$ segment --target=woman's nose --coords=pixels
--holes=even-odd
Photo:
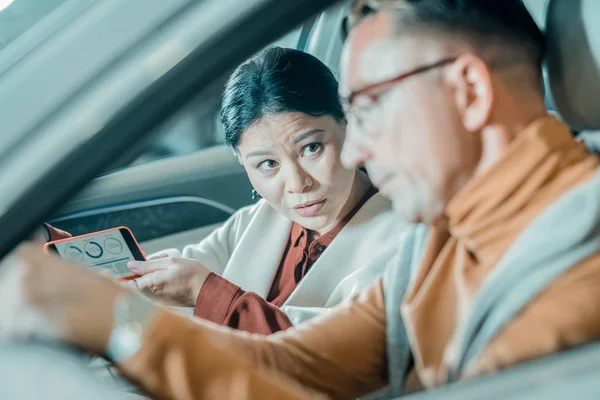
[[[293,193],[302,193],[306,191],[312,186],[313,182],[312,178],[300,165],[296,165],[290,168],[289,173],[286,180],[286,185],[288,192]]]

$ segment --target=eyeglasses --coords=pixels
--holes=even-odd
[[[440,60],[434,63],[422,66],[389,79],[368,86],[356,91],[352,92],[341,98],[341,102],[347,117],[352,117],[360,129],[364,125],[364,114],[375,105],[377,99],[379,98],[393,86],[410,77],[429,71],[433,69],[442,67],[455,61],[457,57],[451,57]],[[356,97],[368,94],[372,100],[368,105],[362,104],[363,105],[356,104]]]

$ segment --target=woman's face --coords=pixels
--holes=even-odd
[[[238,147],[240,158],[256,191],[275,209],[285,216],[308,229],[323,234],[333,228],[349,211],[347,205],[353,187],[356,171],[346,169],[341,165],[340,156],[345,134],[345,125],[328,116],[314,117],[301,113],[283,113],[263,117],[248,128],[241,136]]]

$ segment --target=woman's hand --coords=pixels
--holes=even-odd
[[[160,298],[176,304],[174,305],[194,307],[195,306],[198,295],[204,283],[210,272],[204,265],[195,260],[180,258],[174,258],[166,256],[153,258],[149,261],[132,261],[127,264],[131,271],[142,276],[126,283],[126,285],[132,288],[136,288],[143,292]]]
[[[60,340],[80,347],[95,353],[104,353],[113,327],[113,311],[115,299],[128,290],[106,276],[99,275],[79,265],[74,264],[56,256],[44,253],[32,244],[25,244],[1,262],[0,269],[0,337],[35,338],[46,340]]]
[[[40,246],[44,246],[50,239],[50,235],[47,228],[43,225],[36,230],[30,239],[32,243],[33,243]]]

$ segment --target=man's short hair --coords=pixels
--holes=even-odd
[[[524,57],[534,63],[534,67],[539,68],[540,74],[544,50],[544,36],[521,0],[355,0],[352,5],[351,15],[347,23],[346,32],[365,18],[382,10],[389,10],[393,13],[398,31],[421,28],[429,33],[437,31],[444,34],[459,35],[467,38],[483,49],[489,43],[500,43],[505,44],[515,50],[520,49]]]

